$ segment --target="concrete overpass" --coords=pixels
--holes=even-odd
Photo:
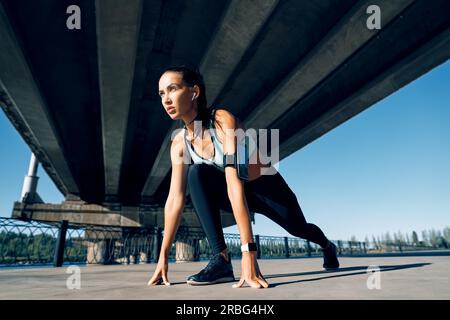
[[[280,129],[280,160],[295,152],[450,58],[450,2],[446,0],[382,0],[260,1],[158,0],[50,0],[46,1],[2,0],[0,4],[0,106],[66,199],[62,204],[15,202],[12,216],[43,220],[59,220],[130,227],[162,225],[162,211],[168,190],[171,166],[169,159],[170,135],[181,123],[173,123],[162,108],[157,93],[157,83],[161,70],[169,65],[180,64],[198,65],[205,79],[209,104],[226,108],[245,121],[247,128]],[[368,21],[375,17],[368,8],[372,4],[380,8],[381,29],[368,29]],[[188,198],[182,225],[198,224]],[[76,11],[67,10],[72,4],[79,8],[79,29],[68,28]],[[230,213],[223,212],[225,226],[235,223]]]

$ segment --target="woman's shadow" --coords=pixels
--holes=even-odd
[[[431,263],[417,263],[413,264],[394,265],[376,266],[357,266],[344,268],[340,268],[332,271],[321,271],[303,272],[295,273],[277,274],[273,274],[265,276],[266,279],[270,279],[275,278],[300,276],[315,275],[327,275],[325,276],[312,278],[285,282],[274,283],[270,283],[268,287],[275,287],[281,285],[285,285],[295,283],[314,281],[332,278],[351,276],[366,274],[375,270],[382,272],[392,271],[404,269],[415,268],[431,265]]]

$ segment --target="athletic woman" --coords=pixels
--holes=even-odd
[[[236,129],[243,128],[237,118],[225,109],[207,108],[204,82],[200,73],[185,66],[168,68],[164,71],[159,80],[159,93],[163,107],[171,119],[183,121],[184,127],[172,140],[170,153],[172,168],[170,187],[164,210],[164,235],[157,267],[148,284],[153,285],[161,284],[170,285],[168,278],[168,255],[180,222],[185,202],[186,188],[189,184],[192,203],[203,228],[213,253],[213,257],[205,268],[187,279],[187,284],[198,285],[235,281],[229,254],[224,239],[220,215],[220,209],[233,212],[239,231],[242,244],[241,277],[235,288],[242,287],[246,281],[253,288],[267,288],[268,284],[261,273],[257,262],[249,211],[264,214],[294,236],[304,238],[323,247],[324,269],[334,269],[339,267],[335,245],[329,241],[317,226],[306,222],[296,197],[281,175],[270,165],[261,164],[260,155],[255,143],[250,143],[249,152],[248,177],[244,179],[238,175],[237,166],[228,159],[235,157],[237,145]],[[262,174],[269,171],[275,174]]]

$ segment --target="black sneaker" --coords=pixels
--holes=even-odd
[[[213,256],[206,267],[198,273],[187,278],[187,283],[191,285],[204,285],[235,281],[231,262],[230,255],[228,255],[228,262],[220,253]]]
[[[323,256],[324,260],[323,267],[325,270],[334,270],[339,268],[339,262],[337,258],[337,249],[335,245],[330,241],[329,241],[328,245],[324,248],[322,249],[323,253]]]

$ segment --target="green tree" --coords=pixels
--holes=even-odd
[[[372,235],[372,239],[373,245],[375,250],[379,250],[380,248],[378,243],[377,240],[374,235]]]
[[[439,230],[435,230],[433,227],[430,231],[429,229],[429,242],[433,248],[438,248],[439,246],[441,235]]]
[[[393,243],[392,237],[391,236],[389,232],[386,232],[384,236],[384,241],[385,245],[392,245]]]
[[[424,245],[425,246],[429,246],[430,244],[428,231],[427,230],[423,230],[422,233],[422,241]]]
[[[410,246],[411,244],[408,233],[406,233],[405,236],[405,241],[406,245]]]
[[[443,236],[448,244],[449,242],[450,244],[450,227],[445,227],[447,228],[444,228],[443,232]]]
[[[414,232],[413,230],[412,235],[412,242],[414,246],[418,246],[419,244],[418,236],[415,230]]]

